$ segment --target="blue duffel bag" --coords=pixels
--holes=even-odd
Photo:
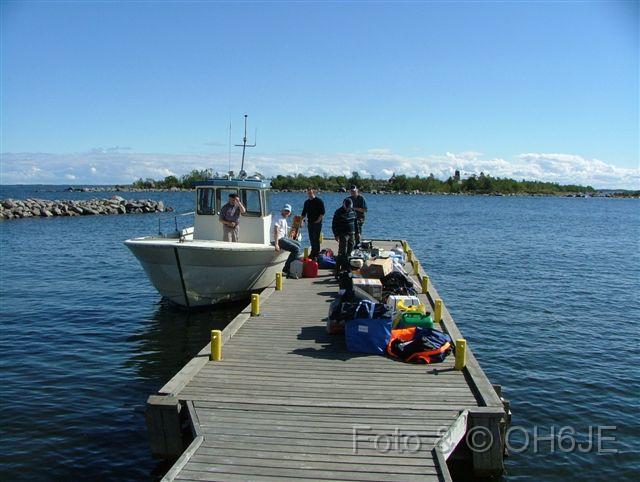
[[[324,269],[332,269],[336,267],[336,262],[335,258],[332,257],[324,254],[321,254],[317,257],[319,268]]]
[[[347,321],[345,329],[345,338],[348,351],[352,352],[378,354],[383,355],[386,353],[386,348],[391,336],[392,322],[392,318],[372,318],[374,315],[375,304],[371,303],[361,302],[361,306],[355,311],[362,316],[362,307],[366,307],[367,311],[367,316]]]

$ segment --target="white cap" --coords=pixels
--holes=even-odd
[[[282,209],[282,211],[287,211],[292,212],[292,209],[290,204],[285,204]]]

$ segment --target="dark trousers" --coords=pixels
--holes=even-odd
[[[336,259],[336,268],[338,272],[344,269],[348,269],[348,258],[350,254],[354,247],[355,239],[354,233],[338,235],[338,255]]]
[[[301,247],[300,243],[296,240],[291,239],[282,237],[278,240],[278,244],[280,249],[291,252],[287,260],[284,265],[283,272],[288,273],[291,262],[299,257],[300,253]]]
[[[308,232],[309,238],[311,245],[311,250],[310,257],[315,258],[319,254],[320,250],[320,236],[322,229],[322,223],[308,223]]]
[[[356,243],[356,245],[360,243],[361,242],[362,234],[362,230],[365,220],[360,218],[356,220],[355,245]]]

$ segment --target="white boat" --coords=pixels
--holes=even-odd
[[[245,148],[256,146],[247,144],[247,117],[245,114],[241,171],[236,179],[231,172],[226,178],[218,178],[196,183],[196,205],[194,226],[176,232],[168,236],[151,236],[129,239],[124,243],[138,259],[152,283],[162,296],[179,305],[189,308],[205,306],[245,298],[274,282],[276,273],[282,270],[289,253],[283,250],[277,252],[270,242],[271,216],[269,204],[270,192],[270,182],[257,177],[247,178],[244,168]],[[223,242],[223,228],[218,217],[221,209],[232,193],[238,194],[247,211],[240,217],[239,230],[239,242]]]
[[[162,296],[179,305],[190,308],[246,298],[252,293],[263,289],[275,280],[276,272],[281,271],[289,253],[285,251],[276,252],[270,241],[271,214],[269,206],[270,182],[259,179],[213,179],[196,183],[196,206],[194,226],[174,233],[168,236],[151,236],[129,239],[124,243],[138,259],[152,283]],[[223,241],[223,230],[218,218],[221,207],[226,203],[230,192],[239,195],[247,211],[240,219],[239,243]]]

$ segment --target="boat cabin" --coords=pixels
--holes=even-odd
[[[262,179],[214,179],[205,181],[196,182],[196,204],[194,228],[194,240],[223,240],[223,225],[219,220],[220,209],[228,202],[230,193],[238,194],[247,212],[240,217],[239,242],[247,243],[270,244],[270,236],[271,215],[270,206],[270,182]]]

